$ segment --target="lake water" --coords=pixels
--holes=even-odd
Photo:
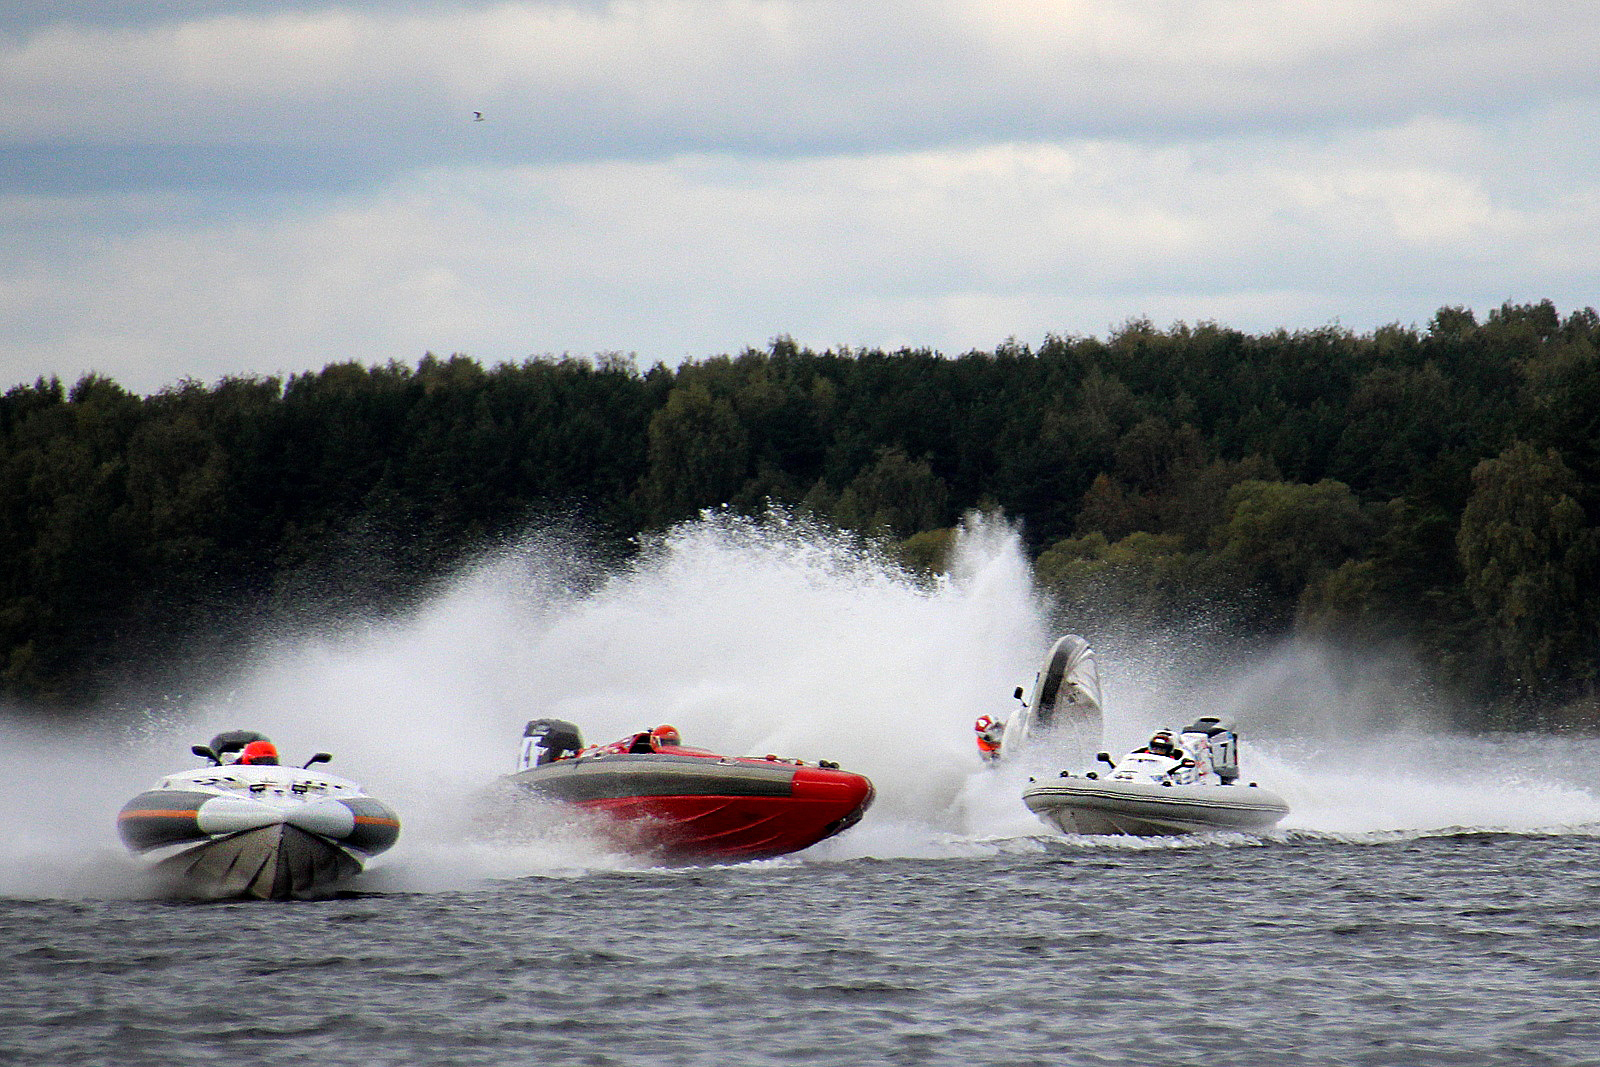
[[[206,905],[138,900],[0,900],[7,978],[0,986],[0,1061],[35,1065],[278,1062],[389,1065],[547,1063],[596,1064],[1374,1064],[1595,1064],[1600,1041],[1600,839],[1585,834],[1465,833],[1356,844],[1291,833],[1266,841],[1132,842],[1015,838],[964,858],[792,860],[706,869],[569,871],[446,891],[370,893],[314,903]]]
[[[1036,595],[1014,533],[999,526],[970,529],[949,579],[928,584],[818,531],[718,519],[688,525],[626,572],[600,577],[550,536],[483,561],[404,620],[264,637],[252,666],[218,690],[92,728],[46,727],[0,713],[0,1064],[771,1064],[1597,1064],[1600,1052],[1600,741],[1569,736],[1447,736],[1399,657],[1293,645],[1230,661],[1197,637],[1094,635],[1107,697],[1107,747],[1120,748],[1200,713],[1224,714],[1241,728],[1245,776],[1284,795],[1294,811],[1268,836],[1133,840],[1051,836],[1019,803],[1026,770],[982,768],[971,740],[976,714],[1006,714],[1062,623]],[[753,864],[659,869],[616,855],[562,820],[510,828],[483,817],[483,787],[512,768],[523,721],[544,714],[577,721],[594,742],[669,721],[692,743],[731,752],[833,759],[874,779],[879,799],[859,826],[798,856]],[[319,902],[200,904],[156,898],[113,832],[118,807],[167,771],[196,765],[188,745],[236,727],[264,730],[295,763],[318,750],[402,814],[402,838],[341,896]]]

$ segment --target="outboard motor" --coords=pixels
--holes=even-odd
[[[1224,784],[1232,784],[1239,776],[1237,735],[1217,717],[1205,716],[1183,729],[1179,744],[1196,755],[1203,765],[1207,764]]]
[[[553,719],[537,719],[529,722],[525,728],[519,760],[519,770],[524,770],[560,759],[567,755],[575,755],[583,749],[583,742],[578,727],[568,721]]]

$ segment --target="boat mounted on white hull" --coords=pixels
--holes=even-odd
[[[1219,831],[1259,832],[1271,828],[1290,812],[1282,797],[1253,783],[1238,783],[1237,735],[1215,717],[1206,717],[1187,727],[1176,740],[1166,731],[1159,732],[1147,747],[1128,754],[1103,776],[1096,772],[1077,775],[1063,770],[1057,779],[1033,780],[1022,796],[1026,805],[1043,820],[1065,833],[1160,836]],[[1112,764],[1109,754],[1100,753],[1102,763]]]
[[[248,898],[271,899],[307,898],[323,895],[361,871],[367,859],[390,848],[399,836],[399,819],[391,807],[365,794],[356,783],[309,768],[332,757],[318,752],[302,767],[279,765],[275,747],[264,736],[245,730],[219,734],[208,746],[194,746],[193,752],[212,761],[208,768],[169,775],[125,804],[118,817],[118,830],[127,848],[151,861],[158,875],[181,891],[210,899]]]

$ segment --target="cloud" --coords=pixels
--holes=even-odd
[[[24,197],[3,208],[14,219],[31,209],[32,239],[0,258],[0,364],[9,379],[95,368],[146,392],[189,374],[205,379],[244,369],[276,374],[352,357],[373,363],[462,350],[488,363],[550,352],[637,351],[645,363],[735,351],[785,332],[812,346],[930,346],[952,354],[1052,332],[1099,333],[1131,317],[1221,321],[1247,329],[1424,322],[1439,305],[1550,297],[1566,308],[1590,302],[1599,278],[1600,182],[1562,186],[1543,199],[1513,204],[1482,174],[1495,169],[1507,190],[1543,163],[1499,150],[1492,130],[1430,121],[1326,142],[1253,138],[1182,147],[1100,139],[765,161],[715,153],[664,160],[439,169],[410,175],[375,192],[243,218],[201,218],[173,199],[105,202],[100,226],[82,234],[61,205]]]
[[[441,162],[550,162],[724,151],[789,155],[1095,136],[1147,139],[1391,123],[1419,113],[1466,115],[1590,93],[1600,81],[1600,53],[1586,44],[1600,33],[1600,8],[1579,2],[1541,4],[1542,18],[1498,0],[1430,0],[1409,4],[1227,0],[979,3],[975,0],[861,5],[840,0],[636,0],[604,4],[505,3],[483,6],[334,7],[217,14],[124,25],[56,21],[0,41],[0,140],[22,164],[55,149],[90,146],[135,155],[231,146],[260,161],[255,180],[293,185],[302,164],[335,157],[350,176]]]
[[[279,3],[272,0],[134,0],[117,6],[60,0],[0,17],[0,385],[96,368],[146,392],[188,375],[297,371],[348,358],[380,362],[462,350],[487,362],[549,352],[639,351],[644,363],[739,350],[785,332],[812,346],[928,346],[952,353],[1055,332],[1099,333],[1130,318],[1218,320],[1246,329],[1423,321],[1439,306],[1550,298],[1565,308],[1593,302],[1600,248],[1600,7],[1584,2],[1309,0],[881,0],[589,0],[582,2]]]

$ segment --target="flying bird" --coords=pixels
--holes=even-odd
[[[480,111],[473,111],[474,121],[483,121],[483,113]]]

